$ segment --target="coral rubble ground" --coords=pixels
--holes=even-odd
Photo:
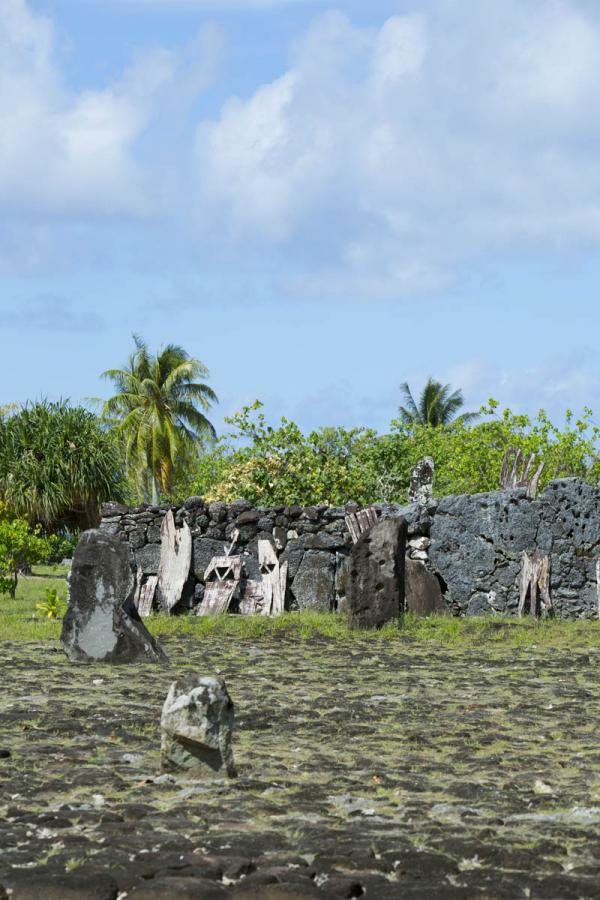
[[[71,665],[55,644],[3,644],[0,651],[2,673],[0,761],[0,883],[14,900],[33,898],[213,898],[371,897],[376,898],[591,898],[600,896],[600,650],[588,647],[558,648],[445,647],[404,637],[382,642],[366,638],[298,640],[288,633],[267,640],[205,635],[201,641],[179,636],[163,639],[170,665]],[[214,775],[203,781],[159,772],[160,710],[171,681],[183,673],[224,676],[236,707],[235,759],[240,776],[234,780]]]

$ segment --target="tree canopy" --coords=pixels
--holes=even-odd
[[[88,528],[98,523],[100,504],[105,500],[121,498],[123,487],[118,449],[112,435],[102,427],[97,416],[80,406],[71,406],[66,400],[54,403],[43,400],[29,405],[0,420],[0,498],[14,516],[26,518],[31,524],[41,523],[47,531],[65,528]]]
[[[463,413],[458,415],[459,410],[464,406],[464,400],[461,390],[452,390],[451,385],[441,383],[430,377],[424,387],[418,400],[416,402],[407,381],[402,384],[401,389],[406,406],[399,406],[400,420],[407,426],[423,426],[442,427],[459,420],[466,424],[473,422],[479,417],[479,413]]]
[[[135,348],[125,368],[106,370],[102,376],[114,382],[115,394],[103,404],[102,412],[103,420],[115,426],[122,441],[126,468],[133,479],[140,494],[147,500],[151,489],[153,502],[157,502],[159,489],[168,493],[177,465],[193,456],[196,449],[206,438],[215,439],[215,429],[205,414],[217,400],[216,394],[207,384],[199,380],[209,376],[208,369],[201,361],[190,356],[181,346],[169,344],[156,354],[152,354],[143,340],[134,334]]]

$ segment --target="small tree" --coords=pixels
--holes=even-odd
[[[8,594],[14,599],[16,592],[19,572],[37,563],[45,562],[50,555],[51,547],[47,539],[40,535],[40,527],[32,529],[26,520],[10,518],[4,513],[0,512],[0,593]]]

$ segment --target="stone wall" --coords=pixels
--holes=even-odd
[[[345,514],[359,508],[354,504],[338,508],[322,506],[254,508],[248,502],[241,500],[228,505],[216,502],[207,504],[200,497],[187,499],[181,508],[172,507],[176,526],[186,521],[193,534],[192,572],[182,600],[184,606],[190,607],[202,600],[204,573],[214,555],[222,555],[224,543],[229,541],[234,527],[239,533],[235,550],[242,554],[249,578],[260,580],[257,553],[258,538],[270,538],[280,553],[280,561],[288,561],[288,583],[286,606],[290,608],[330,611],[342,607],[345,596],[346,562],[352,543],[345,521]],[[147,574],[156,574],[160,559],[160,526],[168,508],[147,506],[130,508],[115,504],[105,504],[101,528],[119,536],[131,545],[137,565]],[[397,515],[400,507],[389,506],[385,515]]]
[[[406,599],[408,608],[427,612],[444,609],[460,616],[517,612],[522,551],[549,553],[551,561],[551,592],[557,615],[564,618],[591,617],[597,608],[595,560],[600,556],[600,488],[570,478],[551,483],[535,502],[527,499],[525,490],[441,498],[425,507],[415,505],[375,504],[381,518],[403,515],[408,521],[408,558],[406,573]],[[203,599],[203,574],[213,556],[221,554],[234,528],[239,530],[237,549],[243,554],[249,578],[258,578],[257,539],[270,538],[289,565],[287,608],[335,610],[344,605],[347,561],[352,544],[344,519],[347,512],[357,511],[355,503],[344,507],[289,507],[255,508],[245,501],[206,504],[199,498],[190,498],[179,508],[172,507],[177,525],[187,522],[193,534],[192,570],[182,603],[189,608]],[[105,505],[101,527],[129,542],[137,564],[148,574],[156,573],[160,556],[160,526],[168,507],[139,507],[134,509],[115,504]]]

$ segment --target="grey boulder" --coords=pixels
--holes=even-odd
[[[199,774],[211,774],[224,768],[229,777],[236,777],[236,772],[231,744],[234,724],[234,707],[224,681],[218,678],[190,676],[172,683],[163,707],[161,718],[161,761],[164,770],[193,770]]]

